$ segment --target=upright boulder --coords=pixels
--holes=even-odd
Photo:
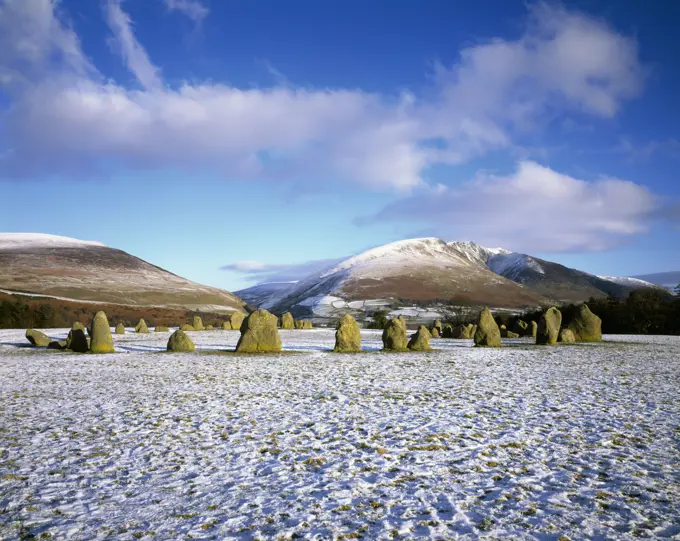
[[[291,313],[289,312],[285,312],[281,317],[281,329],[294,329],[295,327],[295,321]]]
[[[308,330],[312,329],[313,328],[313,324],[311,320],[303,320],[303,329]]]
[[[541,317],[538,324],[536,340],[536,345],[556,345],[561,325],[562,315],[560,311],[555,307],[551,307],[544,312]]]
[[[574,334],[571,330],[567,328],[563,328],[562,330],[561,328],[558,338],[558,342],[563,343],[572,343],[576,342]]]
[[[521,320],[516,320],[513,326],[513,332],[517,334],[522,337],[527,335],[529,331],[529,326],[525,321]]]
[[[442,334],[443,327],[442,323],[440,319],[436,319],[431,327],[439,329],[438,330],[440,335]]]
[[[536,338],[537,334],[538,326],[537,322],[532,320],[529,325],[529,332],[528,336],[531,336],[532,338]]]
[[[39,331],[31,329],[28,329],[25,334],[26,339],[35,347],[48,347],[51,341],[49,337],[43,333]]]
[[[387,351],[403,351],[407,349],[408,343],[406,332],[406,326],[403,318],[395,318],[388,321],[382,333],[383,349]]]
[[[169,332],[169,328],[166,326],[159,326],[157,325],[154,330],[157,333],[165,332]]]
[[[598,342],[602,341],[602,320],[596,315],[592,313],[587,305],[583,304],[579,308],[577,315],[569,323],[567,328],[573,332],[576,341],[581,342]]]
[[[468,330],[466,326],[464,325],[456,325],[452,330],[452,335],[451,337],[455,339],[462,339],[469,338],[468,334]]]
[[[354,317],[349,314],[345,314],[336,327],[334,352],[347,353],[361,352],[361,342],[360,329]]]
[[[88,340],[83,329],[81,328],[72,328],[69,333],[66,341],[65,348],[74,352],[81,353],[86,353],[89,349]]]
[[[281,351],[282,346],[277,327],[277,320],[276,316],[263,309],[259,309],[247,316],[241,328],[241,335],[236,348],[236,352],[251,353],[276,352]]]
[[[434,326],[433,326],[430,332],[432,338],[439,338],[440,336],[440,327]]]
[[[295,329],[302,330],[304,327],[304,323],[302,320],[298,320],[296,321],[295,322]]]
[[[100,311],[95,314],[91,324],[91,334],[90,351],[93,353],[113,353],[114,349],[112,337],[108,320],[105,312]]]
[[[453,338],[453,326],[449,324],[445,324],[443,327],[442,332],[442,337],[445,338]]]
[[[126,333],[126,329],[124,324],[123,323],[119,323],[116,325],[115,332],[118,335],[122,335]]]
[[[411,337],[407,345],[407,348],[412,351],[431,351],[430,340],[432,333],[438,329],[435,325],[432,329],[432,332],[427,329],[424,325],[420,325],[418,329]]]
[[[214,330],[214,326],[212,325],[207,325],[206,327],[205,325],[205,330],[208,331],[212,331]]]
[[[167,351],[172,352],[193,352],[195,349],[195,345],[194,343],[185,332],[181,330],[176,330],[170,337],[167,344]]]
[[[142,318],[141,318],[138,323],[135,327],[135,332],[145,334],[150,332],[146,323],[144,319]]]
[[[231,314],[229,322],[232,330],[240,330],[245,317],[243,313],[239,311],[236,311]]]
[[[474,335],[474,340],[475,346],[488,347],[501,347],[501,337],[500,330],[488,307],[485,307],[479,314],[476,331]]]
[[[232,330],[232,325],[230,321],[226,321],[222,323],[222,329],[225,330]]]
[[[202,319],[200,316],[193,316],[192,325],[195,331],[201,331],[205,330]]]
[[[194,327],[192,325],[186,324],[182,324],[179,330],[180,330],[184,331],[182,332],[195,331]]]

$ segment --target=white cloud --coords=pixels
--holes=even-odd
[[[147,167],[209,168],[233,176],[305,176],[332,182],[351,182],[372,188],[406,190],[423,185],[425,169],[436,164],[457,164],[490,150],[510,146],[517,131],[531,129],[556,112],[578,111],[605,118],[613,116],[625,100],[639,93],[643,78],[634,41],[620,35],[601,22],[540,3],[532,8],[525,34],[515,40],[496,40],[464,49],[456,66],[438,68],[434,96],[425,100],[407,93],[397,97],[372,94],[357,90],[296,88],[291,85],[246,89],[210,82],[168,87],[133,32],[131,21],[117,0],[108,0],[106,15],[120,53],[142,88],[132,88],[111,80],[95,70],[83,54],[76,35],[66,26],[54,0],[0,1],[0,75],[13,106],[0,113],[5,137],[0,148],[0,175],[19,176],[48,174],[93,175],[112,165]],[[181,10],[194,3],[176,1],[167,4]],[[437,139],[436,148],[425,143]]]
[[[587,181],[564,175],[531,161],[518,162],[516,171],[508,176],[482,174],[458,189],[448,189],[434,193],[430,191],[419,193],[387,206],[376,215],[363,222],[396,221],[402,223],[411,221],[424,223],[453,240],[472,239],[483,244],[532,253],[538,252],[597,251],[611,248],[633,235],[644,232],[658,207],[658,202],[646,188],[633,182],[610,178]]]
[[[182,13],[193,21],[198,24],[209,14],[209,9],[197,0],[164,0],[168,10],[173,11],[177,11]]]
[[[145,89],[155,89],[161,86],[159,71],[151,62],[146,52],[136,39],[134,35],[130,18],[122,9],[119,0],[108,0],[106,7],[107,21],[114,35],[116,44],[129,69]]]
[[[345,258],[333,259],[327,259],[311,260],[299,263],[287,264],[272,264],[256,261],[247,260],[237,262],[223,266],[221,270],[238,272],[249,277],[252,281],[260,283],[265,282],[280,282],[297,281],[309,275],[332,267]]]

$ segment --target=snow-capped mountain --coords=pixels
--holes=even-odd
[[[599,278],[625,286],[637,289],[644,288],[655,288],[659,286],[647,281],[638,278],[630,277],[619,277],[603,276],[599,276]]]
[[[0,289],[71,299],[144,306],[182,307],[187,309],[217,312],[230,312],[245,305],[242,300],[227,291],[199,284],[180,277],[131,255],[98,242],[86,241],[53,235],[26,233],[0,233]]]
[[[436,237],[399,241],[365,251],[325,270],[306,277],[286,289],[278,291],[260,305],[276,312],[290,310],[299,315],[329,315],[344,310],[363,310],[393,304],[406,303],[431,304],[437,302],[470,305],[489,305],[506,308],[534,307],[545,301],[540,295],[493,272],[482,262],[485,256],[477,245],[448,243]],[[249,290],[239,292],[247,299],[252,298]]]
[[[642,282],[604,278],[525,254],[511,252],[502,248],[487,248],[472,242],[446,242],[435,237],[400,241],[377,247],[347,259],[325,270],[300,279],[296,284],[273,287],[263,284],[237,292],[249,302],[277,312],[288,310],[300,315],[328,316],[345,311],[364,311],[395,305],[427,306],[438,302],[442,303],[515,309],[559,302],[582,302],[592,297],[625,296],[634,289],[651,286]]]

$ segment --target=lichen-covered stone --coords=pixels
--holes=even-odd
[[[468,337],[469,339],[473,339],[477,331],[478,326],[475,324],[469,324],[468,327]]]
[[[157,325],[154,330],[157,333],[165,332],[169,332],[169,328],[166,326],[159,326]]]
[[[581,342],[598,342],[602,341],[602,320],[596,315],[592,313],[587,305],[584,304],[579,307],[578,315],[568,324],[567,328],[573,332],[576,341]]]
[[[439,338],[440,336],[440,327],[434,326],[433,326],[430,332],[432,338]]]
[[[201,331],[205,330],[205,329],[201,316],[193,316],[192,321],[192,327],[193,327],[195,331]]]
[[[51,341],[51,340],[48,336],[41,332],[33,329],[28,329],[25,334],[26,339],[34,346],[39,347],[47,347]]]
[[[532,320],[530,323],[530,329],[529,334],[532,338],[536,338],[537,334],[538,326],[537,322]]]
[[[222,323],[222,329],[225,330],[232,330],[232,325],[230,321],[226,321]]]
[[[116,325],[115,332],[118,335],[122,335],[126,333],[126,329],[124,324],[123,323],[119,323]]]
[[[336,327],[334,352],[347,353],[361,352],[361,342],[360,329],[354,317],[349,314],[345,314]]]
[[[86,353],[88,351],[89,347],[87,338],[83,329],[78,328],[74,329],[71,329],[69,333],[66,341],[65,348],[74,352],[82,353]]]
[[[195,349],[195,345],[194,343],[185,332],[181,330],[176,330],[170,337],[167,344],[167,351],[174,352],[193,352]]]
[[[441,335],[443,328],[443,327],[442,323],[440,319],[436,319],[431,327],[439,329],[438,330],[440,335]]]
[[[179,330],[181,330],[185,332],[190,331],[195,331],[194,327],[192,325],[186,324],[182,324],[184,325],[181,325]]]
[[[505,337],[511,339],[515,339],[520,338],[520,335],[511,331],[507,330],[506,329]]]
[[[65,341],[52,341],[48,344],[47,349],[56,350],[58,350],[62,351],[66,349],[67,342]]]
[[[259,309],[252,313],[245,319],[241,328],[241,335],[236,348],[236,352],[251,353],[276,352],[281,351],[282,346],[280,336],[277,327],[277,320],[276,316],[263,309]]]
[[[311,320],[303,320],[303,329],[308,330],[313,329],[313,324]]]
[[[536,345],[556,345],[562,321],[562,313],[555,307],[551,307],[543,313],[539,321],[537,330],[536,341]]]
[[[529,326],[525,321],[521,320],[516,320],[513,326],[513,332],[517,334],[522,337],[528,335],[529,331]]]
[[[466,326],[464,325],[456,325],[452,330],[452,338],[457,339],[463,339],[468,338],[468,330]]]
[[[100,354],[115,352],[109,323],[105,312],[99,310],[95,315],[91,323],[90,352]]]
[[[289,312],[285,312],[281,317],[281,328],[284,329],[294,329],[295,327],[295,321],[291,313]]]
[[[382,335],[383,349],[389,351],[403,351],[407,349],[408,343],[405,321],[401,318],[389,319],[384,329]]]
[[[208,331],[212,331],[214,330],[214,326],[212,325],[207,325],[206,327],[205,325],[205,330]]]
[[[432,334],[433,336],[433,331],[437,331],[438,327],[434,326],[430,332],[424,325],[420,325],[418,329],[411,337],[407,345],[407,348],[412,351],[431,351],[430,340]]]
[[[486,306],[480,313],[478,318],[476,331],[474,335],[474,340],[475,346],[486,347],[501,347],[501,337],[500,330],[489,309]]]
[[[230,316],[229,322],[232,330],[240,330],[242,325],[245,318],[245,314],[239,311],[234,311]]]
[[[571,330],[567,328],[563,328],[562,330],[561,328],[558,338],[558,342],[563,343],[572,343],[576,342],[576,340],[574,334]]]
[[[299,320],[295,321],[295,329],[296,329],[300,330],[304,328],[304,324],[302,320]]]
[[[135,327],[135,332],[145,334],[150,332],[146,323],[144,319],[142,318]]]

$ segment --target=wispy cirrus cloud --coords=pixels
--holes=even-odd
[[[117,49],[138,82],[129,86],[105,77],[86,57],[56,0],[0,1],[0,81],[11,106],[0,112],[4,129],[0,149],[0,177],[23,177],[49,174],[90,175],[111,166],[140,167],[210,168],[227,176],[264,177],[299,174],[381,190],[408,190],[427,184],[426,170],[436,164],[458,164],[492,150],[511,146],[516,133],[537,128],[547,116],[574,110],[598,118],[613,118],[624,102],[640,93],[645,77],[634,39],[622,35],[598,19],[551,4],[538,3],[529,7],[525,32],[516,39],[494,39],[462,49],[457,64],[437,67],[434,87],[427,98],[411,94],[385,95],[341,88],[302,88],[291,85],[244,89],[213,82],[168,86],[135,34],[132,22],[118,0],[107,1],[105,13]],[[199,19],[206,14],[197,1],[168,1],[167,6]]]
[[[176,11],[182,13],[197,24],[200,24],[208,15],[210,11],[203,3],[197,0],[165,0],[166,7],[170,11]]]

